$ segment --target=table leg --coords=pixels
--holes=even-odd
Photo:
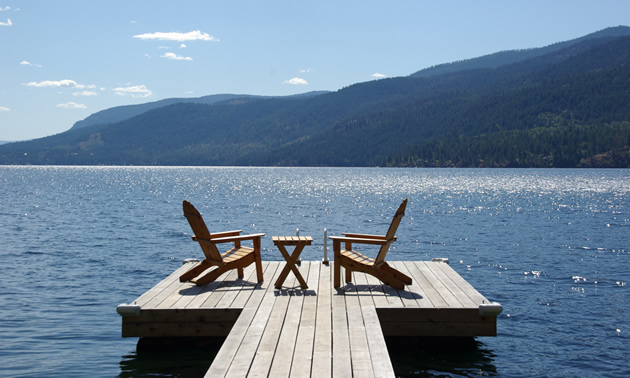
[[[291,256],[283,245],[276,245],[286,260],[286,264],[279,276],[275,284],[275,288],[278,289],[281,287],[285,280],[288,275],[289,271],[293,271],[293,272],[300,283],[302,289],[307,289],[308,287],[304,279],[300,273],[295,263],[299,257],[305,245],[303,244],[297,244]]]

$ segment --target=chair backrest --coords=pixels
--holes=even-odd
[[[395,241],[395,235],[398,227],[405,213],[406,206],[408,201],[406,197],[402,202],[395,214],[385,237],[387,243],[382,246],[379,251],[375,260],[375,264],[378,264],[384,261],[387,253],[392,242]]]
[[[194,233],[193,239],[199,243],[207,260],[216,264],[222,264],[223,259],[215,244],[211,242],[211,235],[199,211],[188,201],[184,200],[183,203],[183,207],[184,215],[188,221]]]

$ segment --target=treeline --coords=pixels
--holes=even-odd
[[[624,122],[597,126],[589,125],[574,125],[524,130],[513,130],[460,138],[456,141],[443,139],[439,140],[429,140],[389,157],[382,164],[386,166],[407,167],[470,167],[551,168],[585,167],[594,168],[608,167],[625,168],[630,167],[630,122]]]
[[[439,96],[405,104],[391,111],[374,112],[363,117],[339,122],[325,132],[311,137],[306,141],[273,151],[263,164],[302,165],[384,166],[447,166],[470,167],[483,166],[556,167],[601,166],[630,167],[622,152],[629,146],[628,127],[630,120],[630,85],[626,85],[630,77],[630,65],[610,70],[566,75],[560,78],[518,87],[500,86],[483,90],[446,92]],[[596,162],[595,155],[606,154],[615,157]]]

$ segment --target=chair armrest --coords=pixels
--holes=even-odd
[[[389,242],[391,242],[390,241],[383,239],[377,239],[349,237],[345,236],[330,236],[329,238],[335,241],[350,243],[365,244],[383,245]]]
[[[263,233],[260,233],[256,234],[241,235],[233,236],[229,236],[220,238],[212,239],[211,241],[216,244],[232,242],[246,240],[251,240],[265,236],[265,234]]]
[[[220,238],[230,236],[235,236],[239,235],[242,231],[243,230],[231,230],[233,231],[228,231],[213,233],[212,232],[210,236],[211,240],[216,238]]]
[[[370,239],[377,239],[386,240],[386,236],[382,235],[358,234],[360,233],[343,233],[341,234],[347,237],[357,238]]]

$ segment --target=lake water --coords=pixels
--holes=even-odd
[[[418,342],[393,358],[398,374],[532,376],[630,376],[630,359],[626,358],[630,340],[630,170],[388,169],[287,168],[80,167],[0,167],[0,376],[193,376],[209,367],[211,352],[182,348],[169,352],[136,350],[137,338],[121,339],[121,321],[115,310],[116,304],[130,302],[180,266],[183,259],[202,256],[198,245],[190,241],[190,229],[182,214],[181,201],[187,198],[200,209],[211,231],[242,229],[247,233],[264,232],[263,260],[281,260],[270,239],[270,235],[300,233],[314,236],[316,242],[301,255],[304,260],[322,259],[324,227],[331,236],[346,231],[383,234],[402,198],[409,197],[409,205],[388,258],[395,260],[421,260],[447,256],[453,268],[489,299],[500,302],[505,309],[498,319],[498,337],[476,339],[473,348],[427,348]]]

